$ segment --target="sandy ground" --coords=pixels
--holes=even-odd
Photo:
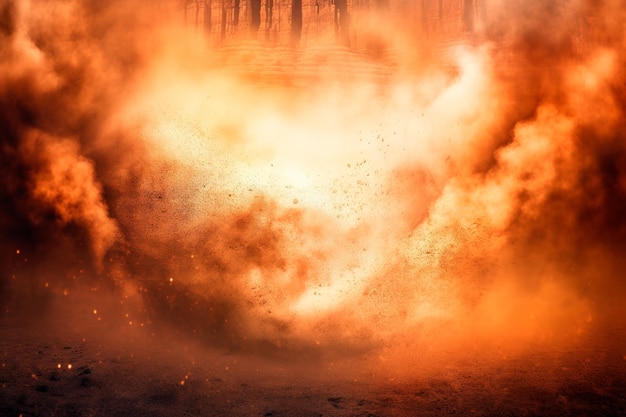
[[[423,357],[430,371],[417,371],[401,378],[385,370],[385,364],[374,355],[331,359],[270,359],[206,347],[196,341],[170,337],[134,326],[123,328],[90,324],[66,314],[40,322],[4,317],[0,327],[0,416],[391,416],[626,416],[626,355],[623,328],[604,329],[588,335],[585,342],[564,350],[539,345],[517,356],[494,351],[487,355],[468,352],[434,362],[432,358]]]

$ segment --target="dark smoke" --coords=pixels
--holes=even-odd
[[[517,212],[511,226],[511,234],[535,262],[530,264],[547,265],[556,264],[571,283],[578,287],[596,287],[600,291],[606,290],[606,279],[623,289],[622,281],[615,272],[619,268],[624,242],[624,227],[620,214],[624,207],[624,77],[624,62],[622,56],[624,37],[615,20],[624,15],[624,8],[617,2],[564,2],[551,1],[527,7],[512,1],[507,6],[521,19],[499,18],[486,29],[512,45],[513,96],[532,96],[532,114],[527,121],[517,122],[516,136],[520,136],[529,128],[529,134],[543,136],[536,141],[554,148],[554,153],[541,152],[536,155],[541,163],[527,166],[520,179],[527,184],[517,191]],[[548,169],[552,178],[540,198],[532,188],[532,183]],[[595,264],[595,271],[573,272],[588,269]]]

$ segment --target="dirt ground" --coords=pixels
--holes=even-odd
[[[203,346],[196,341],[175,338],[136,327],[122,329],[86,324],[65,315],[36,324],[31,320],[3,319],[0,329],[0,416],[366,416],[626,416],[626,361],[623,328],[592,331],[580,345],[564,349],[538,345],[517,356],[495,351],[488,354],[467,352],[437,359],[424,356],[424,370],[400,376],[386,369],[385,363],[374,353],[342,358],[320,358],[274,359]]]

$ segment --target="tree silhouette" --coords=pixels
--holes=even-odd
[[[234,0],[234,7],[233,24],[236,28],[237,27],[239,22],[240,8],[240,0]]]
[[[273,22],[273,12],[274,0],[266,0],[266,38],[270,38],[270,32],[272,28]]]
[[[199,24],[199,20],[200,2],[202,1],[198,0],[194,0],[195,6],[195,23],[194,25],[196,29],[198,28]]]
[[[336,33],[339,38],[341,42],[348,46],[349,43],[349,30],[350,18],[347,5],[347,0],[335,0],[335,27]]]
[[[475,23],[475,19],[474,0],[464,0],[464,17],[466,29],[471,32],[474,31]]]
[[[205,32],[209,35],[211,34],[212,26],[212,9],[211,11],[212,5],[212,0],[204,0],[204,11],[203,24]]]
[[[303,25],[302,6],[302,0],[292,0],[292,11],[291,34],[291,41],[293,45],[297,45],[301,38],[301,34]]]
[[[226,19],[227,15],[226,8],[226,1],[228,0],[222,0],[221,17],[221,19],[220,40],[224,40],[225,39],[226,31]]]
[[[261,9],[261,0],[250,0],[251,12],[251,30],[255,35],[260,27],[261,19],[260,11]]]

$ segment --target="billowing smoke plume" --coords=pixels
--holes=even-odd
[[[391,32],[390,11],[371,18],[369,33],[392,57],[383,64],[342,48],[308,46],[295,49],[244,43],[214,48],[197,33],[166,18],[177,13],[165,3],[65,1],[3,2],[0,11],[0,104],[2,192],[2,298],[6,314],[47,297],[52,288],[66,288],[79,271],[82,280],[101,280],[148,322],[166,324],[211,345],[265,352],[351,352],[447,341],[456,347],[469,340],[534,340],[551,335],[559,342],[586,331],[597,319],[609,320],[625,291],[620,276],[625,238],[626,170],[623,6],[618,1],[546,1],[541,3],[489,1],[471,33],[451,49],[434,35],[406,28]]]

